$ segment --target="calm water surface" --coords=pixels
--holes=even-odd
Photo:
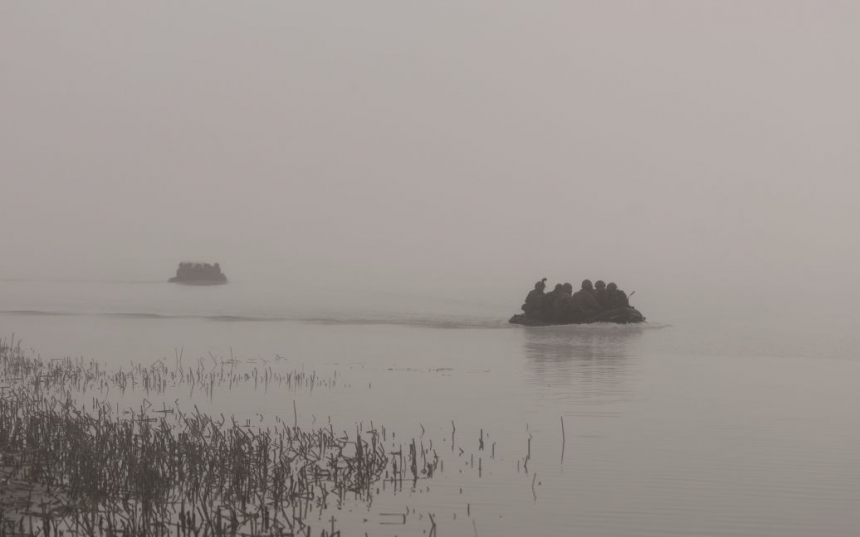
[[[163,360],[172,364],[181,351],[184,365],[201,363],[212,368],[232,354],[246,371],[315,371],[329,385],[299,390],[248,383],[234,389],[216,387],[211,395],[169,394],[169,400],[247,419],[262,415],[292,420],[294,402],[300,425],[329,425],[344,431],[380,423],[398,439],[432,442],[445,466],[442,474],[401,491],[381,491],[370,508],[359,504],[336,514],[346,535],[427,535],[427,514],[435,514],[438,535],[634,535],[855,536],[860,526],[860,405],[857,318],[852,312],[809,320],[786,310],[763,316],[638,302],[652,322],[640,327],[600,326],[525,329],[504,322],[519,304],[441,300],[415,296],[367,296],[343,290],[331,294],[236,284],[215,288],[188,288],[154,283],[0,282],[0,333],[24,339],[24,346],[46,358],[83,357],[116,369]],[[127,393],[121,403],[132,407],[155,394]],[[408,512],[407,525],[391,525],[393,512]]]

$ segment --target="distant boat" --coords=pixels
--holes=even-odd
[[[208,263],[185,262],[181,262],[176,272],[176,276],[169,279],[169,282],[190,285],[222,285],[227,283],[227,278],[222,272],[219,263],[212,265]]]

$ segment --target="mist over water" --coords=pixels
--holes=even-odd
[[[0,60],[5,68],[0,93],[3,188],[9,200],[1,216],[3,260],[0,277],[160,281],[183,259],[218,261],[235,281],[290,281],[364,289],[485,297],[520,293],[540,277],[575,282],[587,277],[618,281],[626,289],[720,304],[738,294],[769,303],[817,280],[857,297],[858,252],[852,247],[857,221],[856,91],[859,74],[849,66],[856,43],[854,4],[739,2],[674,3],[483,2],[422,5],[377,2],[306,7],[267,1],[253,5],[148,3],[140,6],[13,4],[0,7]]]
[[[233,3],[220,1],[130,4],[5,2],[0,12],[0,337],[16,336],[33,357],[95,361],[108,371],[184,361],[210,373],[228,362],[240,374],[312,372],[328,384],[313,390],[216,386],[207,394],[174,385],[166,393],[111,392],[112,403],[130,409],[149,398],[249,419],[294,419],[303,427],[384,425],[400,439],[417,437],[443,452],[447,471],[411,490],[381,493],[364,521],[357,504],[335,511],[345,535],[424,535],[428,513],[436,515],[439,535],[851,535],[860,524],[860,438],[856,424],[860,343],[857,229],[860,224],[859,71],[854,68],[860,5],[849,2],[435,2]],[[526,328],[507,324],[535,282],[545,276],[553,283],[615,280],[648,319],[647,325]],[[219,262],[230,283],[206,288],[167,284],[179,261]],[[415,508],[406,526],[389,526],[385,515]]]
[[[122,409],[164,404],[256,421],[260,415],[292,420],[294,401],[299,425],[354,432],[356,424],[383,424],[397,439],[415,437],[433,444],[444,460],[445,471],[405,494],[379,493],[370,512],[356,518],[351,510],[333,512],[346,534],[423,535],[427,513],[432,513],[446,535],[473,535],[473,520],[482,535],[554,535],[576,531],[599,535],[689,534],[698,535],[849,535],[858,522],[852,507],[860,498],[856,453],[860,443],[853,421],[856,407],[856,342],[843,328],[812,323],[776,326],[757,317],[689,316],[671,325],[657,321],[638,326],[595,325],[527,328],[505,324],[508,309],[441,301],[409,309],[401,297],[379,297],[365,309],[308,309],[282,289],[263,300],[262,290],[240,284],[208,289],[176,287],[168,283],[0,283],[0,299],[5,305],[39,307],[0,312],[0,326],[24,338],[25,346],[49,361],[67,356],[100,362],[107,371],[127,371],[135,364],[176,364],[218,374],[225,366],[252,377],[241,386],[216,385],[212,392],[181,385],[162,394],[135,389],[106,395]],[[259,385],[252,379],[264,372],[284,374],[301,370],[333,385],[299,390]],[[392,532],[381,513],[400,512],[408,505],[422,514]],[[529,452],[529,473],[522,466]]]

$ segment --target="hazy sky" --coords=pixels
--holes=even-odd
[[[182,258],[219,261],[233,280],[294,279],[360,287],[524,294],[536,279],[610,278],[643,292],[691,292],[698,289],[791,296],[805,280],[858,294],[860,201],[860,35],[860,3],[854,1],[574,2],[503,1],[161,2],[44,2],[0,1],[0,278],[163,279]]]

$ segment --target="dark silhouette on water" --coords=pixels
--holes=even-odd
[[[208,263],[201,263],[181,262],[177,270],[175,277],[170,278],[169,282],[193,285],[218,285],[227,283],[227,278],[222,272],[219,262],[212,265]]]
[[[542,301],[545,296],[545,291],[547,277],[543,279],[537,282],[533,290],[528,294],[522,307],[523,310],[527,315],[538,316]]]
[[[557,284],[552,292],[544,294],[545,283],[546,279],[542,279],[528,295],[522,307],[524,313],[514,315],[508,322],[529,326],[542,326],[568,324],[588,324],[602,322],[621,324],[640,323],[645,321],[645,317],[637,310],[630,306],[627,295],[613,283],[604,287],[604,282],[599,280],[599,284],[597,291],[588,279],[584,280],[579,291],[572,293],[572,286],[568,283],[563,285]]]

